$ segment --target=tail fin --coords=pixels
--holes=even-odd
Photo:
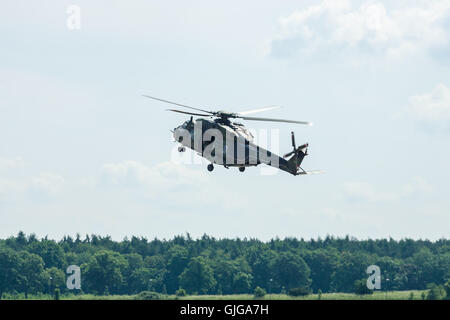
[[[302,145],[297,148],[295,144],[295,137],[293,132],[291,132],[292,143],[293,147],[293,151],[290,152],[284,155],[284,159],[292,155],[292,157],[287,161],[288,167],[289,172],[295,175],[299,174],[299,169],[302,162],[304,158],[308,153],[307,154],[308,143]]]
[[[304,145],[299,147],[294,154],[288,161],[288,164],[290,171],[296,174],[298,173],[300,166],[304,158],[307,154],[307,150],[303,151],[304,148],[305,149],[306,149],[308,145],[306,144]],[[303,147],[303,149],[302,150],[301,148]]]

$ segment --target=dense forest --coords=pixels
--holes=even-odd
[[[306,288],[313,292],[353,292],[355,281],[366,280],[369,276],[366,272],[368,265],[378,265],[381,271],[382,290],[401,290],[424,289],[432,283],[442,285],[450,279],[450,240],[442,239],[437,241],[402,239],[359,240],[350,237],[340,238],[330,237],[308,240],[292,238],[275,239],[265,242],[254,239],[218,239],[205,235],[198,239],[192,239],[189,234],[166,240],[133,237],[120,242],[114,241],[109,236],[87,235],[83,238],[78,235],[74,238],[67,236],[58,242],[47,238],[39,239],[33,234],[27,236],[22,231],[16,236],[0,241],[0,299],[4,293],[51,293],[57,288],[63,293],[69,291],[66,287],[66,269],[70,264],[81,267],[81,290],[75,290],[83,293],[104,294],[134,294],[144,291],[150,291],[172,294],[181,288],[191,294],[224,294],[251,293],[257,286],[271,293],[280,293],[295,288]]]

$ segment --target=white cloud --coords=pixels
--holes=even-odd
[[[11,179],[7,179],[0,177],[0,196],[5,197],[9,194],[15,192],[20,191],[24,189],[23,184],[17,181]]]
[[[15,196],[24,195],[30,192],[33,194],[39,194],[49,196],[55,196],[65,186],[65,179],[59,174],[48,172],[41,172],[37,174],[25,176],[22,170],[14,170],[25,166],[25,160],[21,157],[0,157],[0,171],[2,175],[0,178],[0,194],[4,200]]]
[[[204,180],[202,176],[197,171],[189,169],[187,167],[171,162],[165,162],[152,166],[148,166],[136,161],[126,161],[119,163],[113,163],[105,164],[102,169],[102,174],[101,181],[109,185],[119,185],[127,187],[145,187],[151,189],[162,189],[173,188],[183,186],[191,186],[199,183]]]
[[[300,52],[314,52],[331,47],[348,48],[353,49],[357,47],[363,50],[378,51],[389,57],[401,57],[405,55],[429,49],[435,46],[447,45],[449,38],[448,29],[444,24],[448,19],[450,11],[450,0],[439,0],[425,1],[414,4],[406,1],[402,8],[389,9],[380,1],[366,1],[357,8],[353,8],[351,0],[325,0],[320,3],[295,12],[279,20],[280,31],[271,44],[272,54],[276,55],[280,53],[291,55]]]
[[[172,162],[164,162],[153,165],[148,165],[135,161],[130,160],[117,163],[111,163],[103,165],[96,191],[104,190],[113,187],[117,190],[124,191],[128,189],[130,192],[129,196],[138,201],[145,199],[156,199],[162,203],[169,203],[174,206],[181,207],[187,206],[191,208],[198,205],[207,206],[216,206],[233,210],[240,208],[249,201],[247,196],[240,193],[236,190],[220,183],[218,184],[209,178],[211,175],[205,170],[198,170],[190,168],[189,166]],[[114,192],[114,190],[107,190],[107,192]]]
[[[424,179],[420,177],[416,177],[411,179],[409,183],[403,186],[400,194],[404,197],[413,195],[417,193],[430,193],[433,191],[433,187]]]
[[[5,169],[15,168],[19,168],[24,166],[24,161],[22,157],[9,158],[0,156],[0,170]]]
[[[24,161],[22,157],[13,157],[15,158],[7,157],[0,157],[0,172],[3,176],[0,176],[0,200],[6,199],[8,195],[18,192],[23,191],[26,187],[23,182],[16,179],[7,178],[10,174],[15,172],[15,170],[10,170],[20,168],[24,166]]]
[[[428,122],[445,121],[450,120],[450,88],[449,88],[442,84],[438,84],[430,93],[428,93],[412,96],[409,100],[409,107],[408,109],[410,113],[420,120]]]
[[[0,177],[0,200],[13,201],[37,201],[53,199],[69,199],[71,193],[84,194],[104,194],[103,191],[110,195],[117,191],[121,192],[127,189],[136,196],[151,199],[167,200],[175,201],[179,204],[206,203],[212,203],[222,200],[227,197],[237,203],[241,200],[233,191],[222,187],[212,190],[210,181],[204,171],[196,170],[184,165],[168,162],[159,163],[154,165],[147,165],[137,161],[130,160],[116,163],[108,163],[103,165],[99,174],[76,179],[68,178],[56,173],[44,172],[28,176],[13,175],[8,177]],[[224,206],[233,206],[233,204],[226,202]],[[176,200],[174,197],[173,192],[176,192]]]
[[[344,184],[344,192],[347,199],[353,201],[372,202],[370,203],[379,202],[386,202],[398,200],[420,194],[425,193],[427,194],[433,191],[433,187],[422,178],[416,177],[411,179],[408,183],[395,190],[385,189],[379,190],[371,184],[366,182],[360,182],[356,181],[350,182]]]
[[[65,184],[65,179],[60,175],[52,173],[46,172],[41,172],[38,176],[32,177],[29,183],[29,189],[35,192],[42,192],[47,195],[54,196],[58,194],[63,188]]]
[[[8,200],[20,198],[32,196],[34,200],[44,197],[44,198],[53,197],[61,194],[66,183],[65,179],[60,175],[54,173],[42,172],[34,176],[24,178],[15,176],[7,178],[0,177],[0,195],[3,200]]]
[[[392,200],[395,198],[393,194],[386,192],[376,190],[374,186],[366,182],[360,182],[355,181],[349,182],[344,184],[344,190],[345,194],[350,200],[371,202],[386,201]]]

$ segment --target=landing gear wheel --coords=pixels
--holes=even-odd
[[[214,167],[213,164],[209,164],[207,167],[208,171],[211,171],[209,172],[213,171]]]
[[[185,147],[178,147],[178,152],[185,152],[186,148],[185,150]]]
[[[245,170],[245,167],[239,167],[239,171],[242,172],[246,171]]]

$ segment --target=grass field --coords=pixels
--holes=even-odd
[[[350,293],[323,293],[321,296],[321,300],[383,300],[387,299],[392,300],[409,300],[412,292],[413,294],[413,300],[422,300],[421,295],[423,291],[393,291],[388,293],[382,292],[376,292],[371,295],[358,295]],[[254,296],[249,294],[243,294],[241,295],[224,295],[220,296],[216,295],[207,296],[209,295],[193,296],[179,297],[179,299],[208,300],[255,300]],[[313,294],[302,297],[294,297],[284,294],[268,294],[260,300],[318,300],[318,294]]]
[[[415,290],[410,291],[401,291],[379,292],[375,292],[370,295],[358,295],[350,293],[323,293],[321,296],[321,300],[402,300],[407,300],[411,299],[411,292],[413,300],[422,300],[422,293],[426,291]],[[317,293],[302,297],[294,297],[284,294],[268,294],[261,298],[255,299],[253,295],[249,294],[238,294],[234,295],[190,295],[182,297],[178,297],[174,295],[161,295],[161,300],[238,300],[319,300]],[[71,294],[67,295],[61,295],[60,300],[134,300],[139,299],[139,295],[120,295],[98,296],[90,294],[74,295]],[[52,296],[43,294],[41,295],[29,295],[29,300],[49,300],[54,298]],[[22,293],[17,295],[5,295],[2,299],[10,299],[19,300],[26,299]]]

